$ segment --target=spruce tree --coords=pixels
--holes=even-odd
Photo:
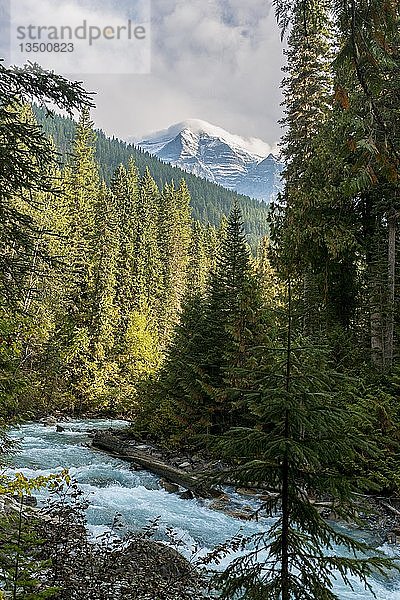
[[[192,288],[184,299],[179,323],[175,327],[174,334],[161,369],[157,377],[145,390],[144,399],[135,418],[135,427],[142,433],[146,432],[158,438],[168,440],[168,443],[183,446],[198,442],[196,438],[210,431],[212,420],[210,405],[206,388],[207,378],[204,368],[206,357],[204,352],[205,300],[203,295]]]
[[[135,246],[138,224],[137,212],[138,208],[138,175],[135,163],[131,160],[127,171],[121,164],[114,174],[111,184],[111,188],[115,201],[118,220],[118,230],[119,240],[118,261],[116,273],[117,297],[118,308],[120,313],[119,335],[121,345],[128,327],[130,315],[137,306],[138,299],[137,297],[138,291],[135,285],[134,271],[137,250]]]
[[[157,185],[147,168],[140,182],[139,187],[135,251],[136,255],[134,276],[136,288],[135,292],[138,309],[149,309],[156,320],[158,316],[157,312],[162,285],[161,274],[161,261],[158,240],[158,231],[160,200],[160,195]]]
[[[366,303],[369,307],[371,359],[375,367],[382,371],[390,371],[393,367],[398,343],[395,333],[398,253],[397,249],[399,198],[398,174],[400,157],[399,142],[399,103],[398,92],[400,61],[398,52],[400,13],[398,3],[385,3],[380,1],[373,3],[356,1],[348,7],[333,3],[339,26],[339,49],[336,61],[336,100],[340,107],[339,136],[347,142],[347,148],[342,167],[350,174],[345,191],[352,199],[359,226],[361,252],[365,262],[363,271],[365,275],[364,286],[368,291]]]
[[[234,413],[241,406],[239,397],[235,405],[228,401],[227,390],[233,387],[239,387],[238,370],[244,366],[251,353],[251,348],[260,343],[263,335],[263,303],[261,291],[245,236],[239,207],[235,205],[232,209],[222,241],[215,271],[211,276],[208,294],[205,331],[206,373],[208,378],[207,387],[210,398],[210,404],[214,413],[213,420],[214,431],[222,430],[234,423],[239,416]]]
[[[193,221],[191,229],[190,244],[188,251],[188,256],[187,279],[186,284],[187,290],[190,294],[190,290],[196,290],[201,293],[204,293],[208,277],[209,269],[209,260],[207,250],[207,229],[197,221]]]
[[[293,331],[290,282],[289,281],[287,308],[288,323],[285,336],[280,339],[271,336],[269,344],[260,350],[255,386],[247,392],[248,408],[258,422],[252,427],[231,429],[216,444],[224,456],[239,463],[228,475],[240,485],[251,485],[259,481],[269,492],[269,498],[264,507],[269,515],[276,519],[269,530],[252,536],[245,554],[234,560],[216,580],[223,599],[236,597],[257,599],[272,598],[280,599],[339,600],[333,589],[332,572],[338,573],[345,584],[350,585],[349,575],[357,576],[370,589],[368,578],[376,571],[383,575],[395,566],[392,561],[377,553],[371,558],[371,548],[338,530],[325,521],[314,504],[314,500],[323,497],[331,501],[332,509],[341,519],[357,520],[353,493],[362,489],[362,482],[346,471],[346,465],[359,461],[361,453],[375,455],[376,449],[355,428],[352,416],[341,405],[339,386],[344,382],[331,367],[327,348],[310,345],[310,341]],[[342,546],[350,556],[338,556],[335,546]]]
[[[72,408],[77,404],[80,410],[93,401],[91,383],[94,377],[93,369],[95,368],[92,355],[94,335],[96,329],[95,318],[98,308],[94,298],[95,283],[96,243],[95,226],[100,190],[100,182],[94,155],[94,134],[88,111],[84,111],[78,125],[72,164],[65,172],[64,177],[65,193],[69,210],[67,233],[65,241],[65,259],[67,263],[69,276],[66,282],[63,300],[65,311],[56,327],[53,343],[62,349],[64,384],[67,397]]]
[[[78,83],[71,83],[55,73],[44,71],[37,65],[28,65],[22,68],[14,67],[6,67],[0,62],[0,121],[2,132],[0,144],[0,275],[0,301],[15,305],[15,299],[20,299],[19,288],[21,281],[29,274],[35,252],[35,240],[38,232],[30,210],[35,208],[35,192],[50,192],[58,187],[51,171],[56,166],[57,158],[52,145],[35,119],[27,118],[22,113],[24,105],[37,99],[50,114],[51,104],[68,111],[92,104],[89,96]],[[18,197],[18,207],[14,202]]]
[[[239,208],[235,206],[232,210],[220,246],[217,264],[204,294],[189,287],[183,303],[181,319],[176,329],[162,370],[154,387],[150,388],[146,405],[139,416],[139,422],[146,422],[149,429],[149,414],[153,415],[155,425],[153,430],[164,431],[170,429],[174,442],[194,443],[196,436],[223,431],[233,424],[242,422],[243,395],[239,393],[233,398],[229,392],[234,388],[249,386],[248,375],[241,377],[238,372],[252,361],[252,347],[259,345],[264,338],[265,314],[261,288],[258,284],[255,267],[245,237]]]
[[[331,62],[333,57],[333,27],[329,13],[329,2],[321,1],[312,4],[300,2],[293,3],[289,15],[285,14],[282,18],[290,18],[290,32],[288,36],[287,65],[284,69],[285,76],[282,82],[285,115],[282,124],[287,128],[282,140],[282,154],[285,161],[285,168],[283,172],[284,188],[281,200],[275,206],[272,232],[277,248],[279,267],[282,272],[298,273],[303,282],[304,324],[310,334],[315,320],[312,315],[317,313],[317,306],[326,292],[326,283],[319,271],[328,268],[329,257],[326,222],[331,216],[324,211],[326,202],[320,189],[320,183],[309,167],[311,160],[314,168],[321,141],[318,134],[329,116],[333,83]],[[315,289],[317,294],[310,294],[310,289]]]
[[[188,253],[191,235],[190,220],[190,196],[186,185],[183,180],[176,191],[173,183],[169,185],[165,185],[160,199],[159,222],[158,232],[162,274],[162,289],[160,301],[159,331],[161,340],[167,345],[174,327],[177,322],[179,316],[181,301],[185,291],[188,263]]]
[[[399,8],[397,3],[355,1],[349,5],[341,3],[276,2],[278,17],[284,32],[289,29],[288,77],[284,80],[286,113],[285,122],[290,127],[284,139],[284,152],[287,164],[285,172],[285,208],[275,222],[273,229],[283,267],[290,273],[296,272],[303,279],[305,322],[308,332],[326,330],[338,338],[357,336],[367,326],[370,332],[369,349],[374,366],[381,370],[391,370],[396,352],[395,311],[397,291],[397,273],[398,153],[398,98],[394,93],[398,79]],[[314,69],[313,56],[318,58],[320,68]],[[313,115],[316,98],[321,110]],[[363,335],[359,342],[366,343]]]

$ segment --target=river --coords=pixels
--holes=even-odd
[[[193,547],[201,546],[201,554],[238,533],[241,528],[245,535],[269,526],[270,521],[266,518],[260,522],[243,522],[217,511],[210,510],[205,503],[197,500],[182,500],[176,495],[168,493],[160,487],[156,476],[145,471],[130,471],[129,464],[87,447],[89,430],[113,427],[120,428],[126,424],[121,421],[96,420],[72,421],[65,425],[69,431],[57,433],[54,428],[34,423],[29,423],[11,431],[11,436],[20,442],[20,451],[13,457],[11,469],[23,473],[27,476],[47,475],[68,468],[83,490],[89,504],[87,519],[91,533],[95,536],[104,532],[112,521],[116,512],[121,513],[126,529],[137,530],[159,516],[161,527],[172,527],[184,544],[182,553],[189,556]],[[400,600],[400,582],[397,577],[391,581],[383,581],[378,578],[370,581],[378,600]],[[341,600],[373,599],[373,595],[365,590],[356,579],[350,578],[355,590],[345,587],[340,580],[335,581],[334,588]],[[389,554],[394,550],[384,545],[383,550]]]

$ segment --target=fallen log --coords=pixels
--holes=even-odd
[[[381,501],[380,504],[385,508],[397,516],[400,516],[400,511],[394,507],[390,504],[386,502]]]
[[[177,484],[193,492],[196,497],[207,498],[217,498],[221,496],[223,492],[209,485],[203,480],[182,470],[172,466],[144,452],[133,449],[130,445],[121,440],[117,437],[107,432],[97,432],[92,440],[92,445],[96,448],[106,451],[116,457],[138,465],[170,482]]]

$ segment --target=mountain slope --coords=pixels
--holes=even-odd
[[[266,234],[268,230],[267,218],[268,214],[268,209],[265,204],[228,190],[220,185],[216,185],[163,162],[138,148],[121,140],[107,137],[102,131],[97,131],[96,150],[96,155],[99,165],[101,176],[109,183],[115,170],[120,164],[127,165],[130,157],[133,157],[140,173],[143,174],[147,166],[161,189],[164,184],[173,180],[178,184],[180,180],[184,178],[190,191],[193,218],[202,222],[218,226],[223,216],[229,214],[233,202],[237,201],[242,210],[245,230],[250,244],[255,249],[260,238]],[[75,132],[76,124],[72,119],[56,115],[52,118],[46,118],[46,113],[38,107],[34,107],[35,114],[47,134],[52,136],[61,154],[61,160],[63,164],[69,161]]]
[[[221,128],[200,120],[187,120],[172,126],[165,130],[154,133],[144,139],[136,141],[139,147],[157,157],[164,162],[171,164],[230,190],[267,202],[276,197],[281,185],[280,175],[283,167],[282,163],[270,153],[269,146],[261,140],[254,138],[244,138],[229,133]]]

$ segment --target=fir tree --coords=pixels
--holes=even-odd
[[[234,406],[227,401],[226,389],[238,386],[237,372],[245,363],[251,348],[259,343],[263,333],[263,307],[260,288],[255,274],[255,270],[245,236],[239,207],[234,206],[227,224],[226,233],[222,238],[220,250],[215,271],[211,277],[208,294],[205,333],[205,345],[206,359],[205,372],[208,378],[207,384],[214,413],[213,422],[217,431],[235,423]]]
[[[190,245],[188,251],[187,286],[187,292],[198,290],[199,293],[203,294],[205,290],[209,271],[209,259],[207,251],[207,242],[206,238],[207,234],[205,227],[201,225],[198,221],[194,221],[191,228]]]
[[[25,118],[21,112],[23,106],[35,98],[48,110],[51,103],[68,111],[92,104],[88,95],[79,84],[69,82],[57,74],[44,71],[37,65],[29,65],[22,68],[15,67],[7,68],[0,62],[0,120],[2,131],[0,159],[1,172],[0,179],[1,186],[0,203],[0,300],[15,305],[15,298],[19,298],[18,290],[20,283],[30,272],[33,256],[37,253],[35,246],[37,231],[34,221],[29,213],[30,209],[35,208],[35,201],[33,197],[36,192],[49,192],[58,187],[51,172],[57,161],[54,149],[35,119]],[[18,208],[13,200],[16,196],[19,200]]]
[[[159,219],[160,193],[157,186],[148,169],[147,169],[140,182],[139,188],[137,222],[135,251],[136,255],[134,276],[135,280],[137,304],[138,308],[147,307],[153,312],[158,308],[162,282],[161,277],[161,260],[157,234]]]
[[[220,248],[220,254],[204,295],[189,288],[183,304],[181,320],[177,327],[162,370],[154,387],[150,388],[145,405],[139,415],[138,423],[146,423],[147,429],[163,431],[164,436],[168,427],[175,442],[193,443],[196,435],[224,430],[241,419],[243,397],[239,392],[233,399],[229,392],[233,387],[248,386],[248,377],[242,378],[237,373],[251,362],[252,350],[263,339],[265,322],[264,303],[243,229],[239,207],[235,206],[232,210]],[[153,429],[149,422],[149,414],[153,415],[155,423]]]
[[[94,292],[94,272],[96,257],[95,225],[100,189],[99,177],[94,157],[94,134],[88,112],[84,110],[80,121],[75,142],[72,166],[65,172],[65,192],[68,204],[69,215],[65,254],[70,276],[66,285],[64,301],[66,308],[66,313],[57,325],[53,344],[61,345],[64,364],[64,384],[72,403],[78,402],[78,407],[83,408],[90,394],[94,363],[91,353],[95,328],[95,317],[98,307],[95,303]]]

